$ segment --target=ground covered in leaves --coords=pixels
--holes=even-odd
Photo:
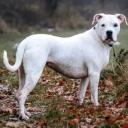
[[[32,113],[30,120],[26,121],[21,121],[18,117],[18,111],[19,107],[15,98],[15,93],[18,87],[18,82],[17,73],[11,73],[7,71],[3,68],[0,68],[0,76],[1,74],[0,83],[0,127],[7,128],[128,128],[128,85],[128,81],[122,77],[110,75],[114,73],[108,71],[104,73],[101,77],[99,88],[99,100],[101,105],[97,108],[91,103],[90,98],[90,89],[88,88],[86,96],[84,102],[82,106],[77,105],[77,95],[79,90],[80,80],[72,80],[60,75],[48,68],[46,68],[38,84],[34,90],[30,94],[26,103],[27,110]]]

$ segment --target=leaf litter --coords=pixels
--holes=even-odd
[[[115,92],[116,92],[115,82],[113,78],[109,77],[106,79],[100,81],[99,90],[99,100],[101,105],[97,108],[91,103],[90,98],[90,91],[88,87],[86,98],[85,96],[84,104],[80,106],[77,103],[77,97],[79,89],[80,80],[69,79],[56,73],[52,69],[46,68],[37,86],[31,93],[26,103],[27,110],[32,114],[31,118],[27,121],[23,121],[19,120],[18,113],[19,109],[18,104],[15,97],[15,91],[18,87],[18,80],[16,76],[17,74],[12,75],[12,74],[8,72],[4,69],[0,69],[0,76],[1,74],[0,84],[0,127],[9,128],[103,128],[110,127],[124,128],[128,128],[128,105],[127,100],[124,100],[124,98],[116,96]]]

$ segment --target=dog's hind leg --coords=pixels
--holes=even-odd
[[[33,63],[30,63],[33,61],[26,61],[25,65],[27,70],[25,70],[25,83],[21,90],[20,91],[19,99],[17,100],[19,100],[19,104],[20,110],[19,109],[20,115],[21,118],[26,120],[29,119],[28,114],[26,112],[25,106],[25,102],[27,98],[27,97],[29,94],[33,89],[36,85],[42,73],[42,71],[46,63],[46,60],[47,58],[44,59],[43,57],[43,61],[40,63],[35,64],[37,65],[33,65]],[[35,58],[34,59],[35,61]]]
[[[25,74],[23,64],[23,62],[18,70],[19,82],[19,87],[16,93],[16,97],[18,101],[20,93],[20,92],[25,84]],[[29,112],[28,113],[26,109],[25,111],[25,115],[26,113],[29,117],[31,114]]]
[[[28,119],[28,115],[26,115],[26,110],[24,104],[25,106],[25,102],[27,98],[27,97],[29,94],[33,89],[36,85],[36,82],[37,84],[39,77],[40,79],[41,74],[41,70],[40,72],[36,72],[32,74],[27,74],[25,82],[25,84],[21,90],[20,92],[19,99],[20,114],[20,115],[22,118],[23,119]]]
[[[18,101],[20,93],[20,92],[25,84],[25,74],[23,64],[23,62],[18,70],[19,82],[19,87],[16,93],[16,97]],[[30,115],[30,113],[25,110],[25,112],[29,117]]]

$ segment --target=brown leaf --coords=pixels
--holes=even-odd
[[[6,99],[7,97],[8,96],[4,94],[0,94],[0,100]]]
[[[15,128],[19,128],[20,124],[19,122],[7,122],[6,125],[8,127]]]
[[[92,120],[91,118],[85,118],[86,122],[90,124]]]
[[[104,82],[105,86],[106,86],[110,89],[112,89],[113,85],[113,82],[110,80],[105,80]]]
[[[69,101],[73,101],[73,99],[74,97],[70,95],[71,96],[66,96],[62,97],[65,99],[63,100]]]
[[[128,124],[125,124],[125,126],[124,124],[122,128],[128,128]]]
[[[36,107],[29,107],[26,109],[30,112],[41,112],[41,109],[40,109]]]
[[[1,108],[0,113],[2,114],[3,113],[8,114],[12,114],[13,113],[13,109],[11,108]]]
[[[59,86],[63,86],[64,85],[66,81],[64,79],[59,81]]]
[[[36,123],[37,128],[44,128],[44,126],[47,126],[47,121],[46,120],[42,120],[37,122]]]
[[[78,125],[79,123],[79,119],[77,118],[73,118],[75,119],[70,120],[68,124],[72,126]]]
[[[6,112],[9,112],[7,113],[12,114],[13,113],[13,109],[11,108],[6,108]]]

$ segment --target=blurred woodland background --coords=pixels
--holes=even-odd
[[[112,1],[106,0],[1,0],[0,3],[0,33],[8,31],[9,27],[13,28],[17,28],[19,31],[23,31],[30,27],[33,27],[41,29],[42,28],[54,28],[56,29],[61,28],[59,29],[67,28],[71,29],[78,28],[87,28],[91,23],[92,18],[94,14],[99,12],[110,13],[122,13],[126,15],[127,15],[128,9],[128,0],[110,0]]]
[[[8,71],[3,64],[3,50],[7,50],[10,63],[13,64],[15,63],[15,51],[17,44],[21,42],[24,38],[32,34],[41,33],[46,33],[59,36],[70,36],[84,31],[91,27],[91,23],[93,16],[97,13],[109,13],[113,14],[118,13],[123,13],[128,19],[128,0],[0,0],[0,128],[128,128],[128,28],[124,23],[124,26],[121,26],[121,31],[119,35],[119,42],[121,42],[121,45],[115,47],[115,56],[113,56],[113,50],[111,53],[110,62],[107,68],[102,71],[99,86],[99,96],[100,106],[97,110],[90,100],[90,90],[88,87],[86,96],[84,102],[82,106],[76,106],[77,98],[77,94],[79,90],[80,81],[78,80],[70,79],[61,75],[46,67],[39,81],[38,85],[33,91],[28,98],[26,103],[27,109],[32,115],[29,121],[20,121],[18,113],[19,109],[19,106],[15,98],[15,93],[18,88],[18,84],[19,82],[17,73],[13,73]]]

